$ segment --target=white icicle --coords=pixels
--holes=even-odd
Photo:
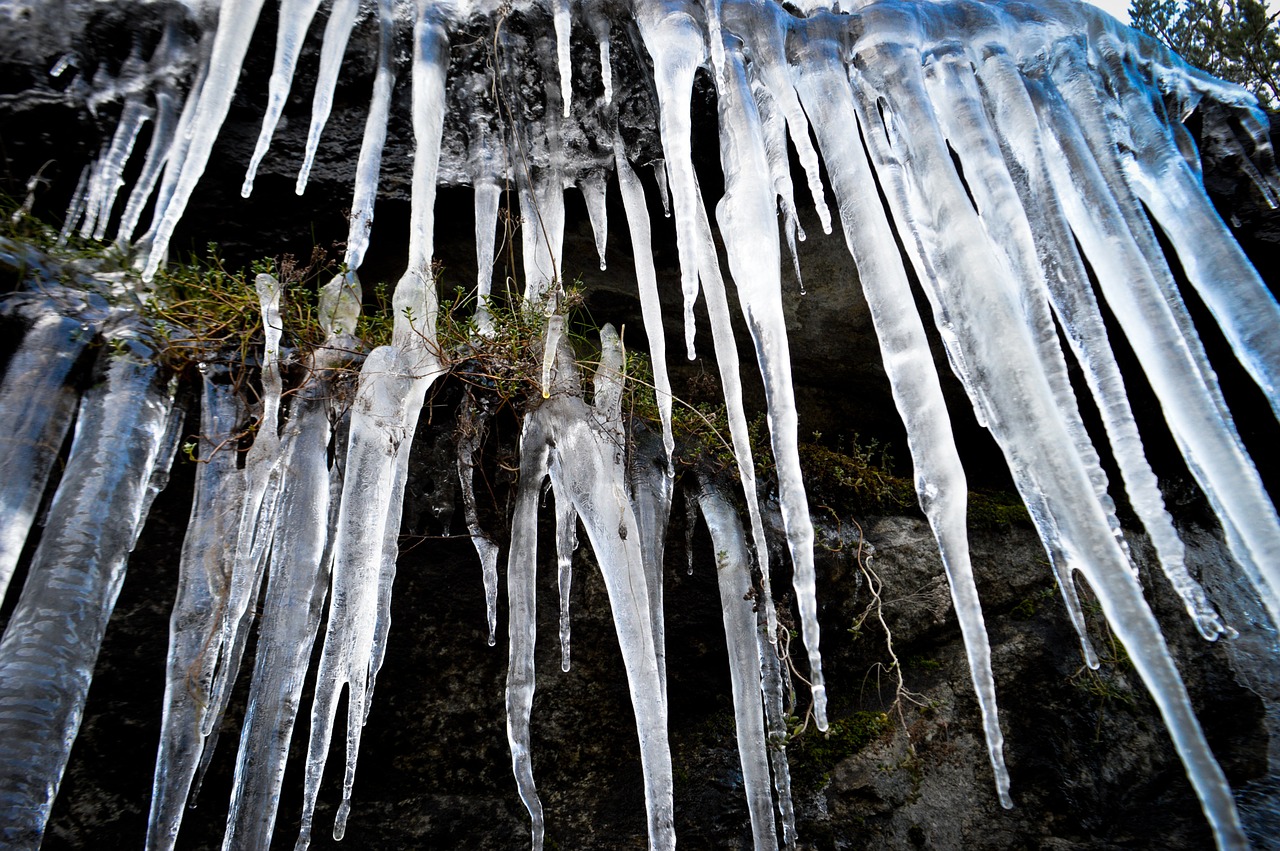
[[[87,214],[80,234],[86,238],[103,239],[120,189],[124,185],[123,173],[142,127],[154,115],[154,110],[146,105],[139,95],[126,100],[112,141],[102,160],[95,180],[91,185],[87,203]]]
[[[324,32],[320,62],[313,98],[311,116],[304,159],[297,178],[295,191],[299,196],[304,193],[323,131],[331,112],[334,93],[342,61],[351,32],[355,26],[359,7],[359,0],[334,0]]]
[[[247,168],[240,196],[247,198],[252,194],[254,181],[259,165],[267,152],[290,91],[303,41],[321,0],[280,0],[273,69],[268,84],[268,100],[259,135]]]
[[[459,410],[458,427],[457,463],[465,517],[470,537],[480,559],[485,593],[489,645],[494,646],[496,642],[497,598],[498,585],[497,564],[499,545],[479,526],[474,486],[474,469],[477,464],[476,455],[482,443],[490,412],[488,407],[479,407],[475,397],[468,391]]]
[[[489,302],[494,274],[496,230],[501,193],[501,189],[495,179],[476,179],[474,189],[475,227],[477,272],[477,294],[475,314],[477,332],[486,337],[492,336],[493,328]]]
[[[379,0],[379,19],[380,35],[378,61],[371,100],[358,161],[347,245],[344,261],[347,269],[353,272],[360,267],[369,243],[384,146],[386,138],[391,98],[395,80],[393,65],[394,7],[391,0]]]
[[[564,118],[570,117],[572,94],[572,61],[570,48],[571,24],[570,0],[553,0],[553,26],[555,31],[557,60],[562,106],[562,114]]]
[[[750,573],[750,558],[743,531],[736,512],[726,498],[705,483],[699,493],[698,501],[710,532],[717,563],[717,574],[729,660],[737,741],[756,851],[777,848],[761,688],[760,661]]]
[[[606,251],[608,224],[606,200],[607,185],[603,174],[593,173],[579,177],[578,186],[585,200],[599,259],[601,272],[607,270]]]
[[[573,559],[578,545],[577,529],[578,517],[571,501],[563,496],[557,495],[555,501],[557,558],[558,571],[557,580],[559,595],[559,636],[561,652],[561,667],[563,672],[569,672],[571,665],[570,639],[571,635],[570,604]]]
[[[989,645],[970,562],[966,525],[967,484],[922,320],[913,308],[911,290],[889,222],[881,205],[859,200],[875,180],[862,147],[847,144],[847,128],[858,126],[849,83],[837,50],[832,18],[822,16],[806,23],[803,44],[794,69],[797,91],[810,118],[828,169],[848,249],[857,266],[896,406],[906,427],[917,495],[938,543],[964,641],[971,677],[982,715],[989,756],[1002,802],[1008,801],[1009,778],[1004,763]]]

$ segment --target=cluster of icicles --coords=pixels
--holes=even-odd
[[[856,8],[783,7],[767,0],[549,0],[554,44],[544,117],[550,155],[532,164],[507,155],[522,127],[479,142],[468,167],[475,191],[480,329],[484,333],[500,186],[514,185],[524,221],[525,299],[548,310],[542,406],[526,417],[507,571],[509,616],[508,727],[514,772],[540,848],[544,829],[530,754],[537,495],[548,474],[554,487],[562,594],[580,520],[599,561],[614,613],[640,737],[651,848],[675,846],[662,623],[662,550],[671,498],[671,400],[645,196],[617,127],[609,39],[630,31],[648,54],[665,165],[657,170],[675,216],[690,358],[696,297],[704,295],[748,514],[746,526],[711,486],[698,495],[719,556],[742,762],[756,848],[794,847],[770,575],[723,274],[691,154],[691,92],[700,67],[714,79],[725,190],[714,214],[759,363],[819,729],[827,727],[814,595],[813,536],[797,455],[797,424],[781,298],[782,234],[794,259],[798,227],[787,139],[798,157],[824,231],[831,230],[830,196],[859,276],[909,443],[920,503],[937,538],[965,642],[1000,800],[1011,807],[986,633],[967,551],[965,479],[902,252],[924,288],[953,369],[1000,446],[1039,531],[1091,666],[1073,574],[1085,578],[1158,705],[1221,848],[1247,847],[1229,789],[1208,747],[1134,570],[1099,459],[1080,418],[1057,328],[1082,368],[1132,507],[1205,639],[1231,634],[1184,565],[1184,552],[1145,456],[1090,279],[1090,271],[1162,405],[1169,429],[1220,521],[1232,553],[1274,620],[1280,623],[1280,521],[1238,436],[1143,205],[1168,236],[1189,279],[1276,410],[1280,351],[1280,310],[1203,194],[1195,145],[1180,122],[1206,98],[1234,121],[1218,141],[1235,149],[1267,198],[1278,186],[1262,115],[1245,91],[1210,78],[1093,8],[1057,0],[1032,5],[886,0]],[[257,436],[242,466],[216,448],[246,416],[220,365],[205,365],[197,490],[183,555],[147,847],[171,847],[193,779],[207,761],[265,581],[258,646],[224,847],[267,847],[311,645],[326,624],[311,723],[300,848],[305,847],[341,692],[349,689],[344,787],[335,836],[347,821],[361,730],[385,648],[409,447],[426,391],[444,369],[436,356],[432,241],[452,28],[510,12],[483,2],[333,0],[328,16],[301,192],[323,130],[348,36],[361,16],[377,15],[381,44],[354,192],[345,274],[323,290],[329,342],[318,350],[281,423],[279,285],[258,279],[266,334]],[[75,441],[17,609],[0,646],[0,834],[15,847],[36,847],[74,737],[96,654],[134,536],[173,456],[180,418],[137,322],[92,298],[66,293],[22,296],[8,307],[31,319],[0,396],[0,433],[26,436],[3,446],[3,579],[8,582],[63,434],[75,418]],[[148,61],[134,54],[116,79],[94,81],[101,99],[122,99],[120,127],[81,181],[66,228],[106,236],[133,144],[146,120],[155,122],[145,160],[116,230],[129,243],[151,199],[155,220],[138,245],[147,281],[158,268],[227,113],[263,0],[226,0],[198,45],[172,26]],[[556,150],[558,127],[577,111],[597,115],[625,210],[664,429],[654,464],[626,457],[619,406],[621,346],[608,328],[588,405],[556,314],[566,185],[581,187],[603,246],[605,180]],[[394,290],[394,340],[365,356],[347,413],[331,406],[360,305],[358,270],[368,241],[397,63],[396,38],[411,26],[414,155],[408,269]],[[282,0],[266,117],[244,190],[268,147],[319,0]],[[487,595],[493,640],[499,546],[476,523],[470,483],[475,442],[463,440],[458,463]],[[92,335],[108,337],[104,379],[77,401],[61,378]],[[599,45],[599,90],[574,87],[570,31]],[[760,612],[744,600],[755,572]],[[568,609],[562,599],[562,639],[568,664]]]

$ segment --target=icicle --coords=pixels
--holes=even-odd
[[[584,3],[584,11],[588,24],[597,40],[605,106],[611,106],[613,102],[613,82],[611,62],[611,27],[609,14],[602,2]]]
[[[157,207],[157,222],[143,276],[149,282],[163,261],[170,239],[205,168],[215,140],[229,109],[244,58],[261,10],[263,0],[223,0],[207,76],[201,89],[200,99],[189,135],[188,149],[181,163],[181,172],[161,215]]]
[[[123,581],[129,549],[144,518],[141,513],[173,404],[165,378],[153,361],[153,351],[125,327],[111,333],[118,346],[101,356],[105,379],[87,391],[80,407],[75,441],[24,588],[0,644],[0,821],[4,826],[0,837],[7,848],[37,849],[78,728],[104,630]]]
[[[474,486],[474,469],[476,465],[476,455],[482,443],[490,414],[489,408],[482,403],[478,411],[475,396],[468,390],[459,409],[458,422],[457,462],[465,516],[469,534],[481,562],[485,595],[489,645],[494,646],[496,642],[497,598],[497,562],[500,546],[479,525]]]
[[[153,110],[138,97],[131,97],[126,101],[110,146],[100,160],[99,167],[90,185],[86,203],[87,209],[84,223],[81,229],[81,237],[100,240],[104,237],[119,190],[123,185],[123,173],[143,124],[153,116]]]
[[[64,222],[57,240],[57,245],[61,246],[65,245],[85,214],[86,208],[86,196],[97,165],[97,159],[84,167],[65,216]]]
[[[564,205],[562,181],[558,169],[540,169],[522,179],[518,193],[521,213],[522,256],[525,279],[525,301],[536,305],[563,286],[561,259],[564,231]]]
[[[391,0],[379,0],[379,20],[380,34],[378,64],[371,101],[356,171],[356,180],[346,252],[344,260],[346,267],[353,272],[360,267],[369,243],[384,145],[386,138],[391,98],[395,80],[393,65],[394,8]]]
[[[314,92],[311,117],[304,159],[296,181],[295,192],[299,195],[304,194],[320,139],[332,108],[333,97],[342,61],[351,32],[355,26],[359,7],[359,0],[334,0],[324,32],[319,69]]]
[[[250,197],[258,168],[268,149],[291,88],[303,39],[320,4],[320,0],[280,0],[273,69],[268,84],[268,101],[259,135],[247,169],[241,192],[242,198]]]
[[[245,416],[244,403],[224,366],[202,365],[203,393],[195,493],[179,566],[178,592],[171,618],[163,715],[146,844],[147,849],[168,849],[174,845],[193,779],[206,743],[200,731],[201,719],[208,706],[217,656],[214,649],[234,561],[237,519],[245,482],[237,467],[236,437]]]
[[[600,270],[604,272],[607,268],[606,257],[606,248],[608,225],[606,199],[606,185],[603,175],[592,173],[579,178],[578,187],[584,196],[599,258]]]
[[[565,316],[560,313],[552,313],[548,318],[541,371],[541,380],[542,396],[545,400],[551,396],[559,346],[565,330]]]
[[[654,77],[660,108],[659,123],[667,174],[676,213],[677,246],[681,271],[681,285],[684,296],[685,341],[688,359],[696,358],[694,346],[695,324],[693,310],[699,291],[699,275],[704,264],[714,262],[716,256],[703,257],[696,210],[701,204],[697,178],[692,163],[690,108],[694,74],[706,55],[704,37],[691,8],[682,0],[673,0],[669,3],[645,3],[636,9],[636,22],[654,65]]]
[[[201,732],[208,736],[220,721],[236,678],[255,615],[255,606],[276,526],[282,475],[279,447],[279,411],[283,387],[279,363],[282,328],[280,301],[283,285],[270,275],[260,273],[255,281],[261,312],[264,337],[262,368],[262,409],[253,443],[246,455],[244,466],[245,486],[237,535],[234,566],[230,578],[217,647],[219,666],[212,685],[211,711],[203,713]]]
[[[1228,631],[1196,581],[1185,570],[1184,549],[1168,515],[1155,476],[1147,462],[1119,369],[1113,356],[1093,290],[1047,172],[1034,109],[1016,68],[1005,53],[993,52],[986,57],[979,73],[984,99],[1005,147],[1021,168],[1026,180],[1016,182],[1045,270],[1049,296],[1098,407],[1131,503],[1155,545],[1162,569],[1184,601],[1200,633],[1211,640]]]
[[[37,317],[7,365],[5,379],[0,387],[0,433],[6,437],[0,443],[0,480],[6,484],[0,491],[0,602],[4,598],[65,437],[75,413],[78,395],[69,379],[72,369],[95,332],[81,320],[52,312],[52,306],[42,300],[31,307]]]
[[[123,245],[132,239],[146,204],[152,194],[174,142],[175,110],[175,96],[171,90],[163,89],[156,93],[156,118],[141,174],[135,182],[117,230],[117,242]]]
[[[1093,154],[1088,149],[1072,112],[1048,89],[1028,81],[1027,87],[1040,118],[1043,137],[1049,145],[1045,161],[1071,227],[1098,277],[1099,283],[1156,394],[1176,442],[1224,527],[1229,545],[1258,591],[1274,621],[1280,624],[1280,576],[1275,575],[1280,553],[1280,522],[1236,433],[1197,338],[1184,335],[1186,319],[1166,268],[1150,266],[1133,232],[1136,223],[1126,219]],[[1143,237],[1154,240],[1149,231]]]
[[[1228,339],[1235,354],[1262,389],[1276,416],[1280,418],[1280,336],[1274,332],[1280,325],[1280,306],[1214,209],[1197,175],[1189,169],[1166,125],[1153,113],[1150,86],[1134,77],[1134,70],[1117,55],[1114,40],[1101,38],[1099,49],[1108,65],[1108,79],[1115,87],[1136,149],[1127,164],[1135,190],[1168,235],[1189,279]]]
[[[390,602],[409,453],[425,394],[441,369],[436,357],[435,328],[437,309],[434,278],[430,270],[436,178],[439,166],[448,42],[438,9],[421,0],[414,29],[413,120],[415,143],[409,263],[393,294],[394,325],[391,345],[375,348],[363,365],[352,413],[344,483],[334,534],[331,604],[312,711],[301,828],[296,846],[300,851],[309,845],[315,804],[328,753],[339,698],[347,686],[346,758],[342,802],[335,817],[334,837],[341,840],[349,815],[360,739],[376,677],[384,655],[390,623]]]
[[[624,205],[632,248],[637,285],[644,324],[649,343],[650,356],[654,377],[654,390],[663,430],[663,439],[669,474],[674,475],[670,460],[675,447],[672,431],[672,394],[666,358],[665,336],[653,257],[650,222],[643,187],[628,162],[620,135],[615,130],[613,142],[615,168]]]
[[[651,164],[654,171],[655,180],[657,184],[658,188],[659,197],[662,204],[665,217],[669,218],[671,215],[671,203],[669,187],[666,168],[664,160],[656,160]]]
[[[269,848],[298,706],[320,620],[330,566],[327,555],[332,511],[329,503],[331,474],[327,460],[336,370],[346,365],[354,339],[331,337],[329,343],[342,346],[321,348],[312,358],[308,379],[294,396],[290,419],[282,438],[280,451],[288,485],[283,491],[261,621],[254,674],[242,730],[223,849]]]
[[[728,651],[737,739],[755,848],[759,851],[777,848],[760,678],[760,659],[750,573],[750,558],[741,524],[731,504],[708,483],[704,483],[698,495],[698,502],[712,537]]]
[[[477,277],[477,297],[475,313],[476,329],[481,336],[490,337],[494,333],[489,305],[495,261],[494,252],[496,237],[496,230],[501,190],[495,179],[476,179],[474,188]]]
[[[558,588],[560,597],[559,620],[559,636],[561,651],[561,667],[563,672],[569,672],[571,665],[570,642],[571,633],[570,608],[573,558],[578,545],[577,528],[578,516],[570,500],[558,495],[555,500],[558,577]]]
[[[570,49],[571,21],[570,0],[553,0],[553,25],[555,30],[557,59],[563,115],[564,119],[570,117],[572,93],[572,62]]]
[[[983,409],[1045,541],[1060,540],[1099,598],[1109,623],[1124,643],[1162,713],[1222,847],[1245,847],[1229,789],[1207,746],[1156,623],[1099,503],[1092,497],[1093,483],[1086,459],[1079,456],[1043,373],[1024,367],[1035,363],[1034,344],[1018,318],[999,258],[990,249],[939,134],[920,81],[921,56],[911,48],[886,42],[859,48],[856,65],[858,106],[864,128],[868,117],[883,109],[892,138],[873,128],[866,137],[887,196],[902,229],[918,247],[912,259],[924,262],[918,271],[934,304],[946,344],[957,351],[952,359],[976,404]],[[976,383],[968,364],[983,364],[982,383]]]
[[[756,348],[768,406],[772,446],[777,470],[782,517],[793,564],[793,581],[810,668],[815,717],[819,730],[827,730],[825,689],[821,666],[813,552],[813,531],[799,463],[797,415],[790,373],[790,359],[781,300],[780,263],[773,188],[758,115],[754,107],[740,49],[726,51],[725,79],[720,91],[721,159],[726,179],[726,192],[716,212],[739,300]]]

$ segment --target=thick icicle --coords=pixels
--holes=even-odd
[[[356,23],[359,7],[359,0],[334,0],[324,32],[319,69],[313,97],[311,117],[303,163],[300,168],[295,187],[296,194],[300,195],[304,193],[323,131],[331,111],[334,93],[342,61],[351,32]]]
[[[1246,846],[1229,790],[1190,708],[1188,697],[1135,577],[1095,495],[1087,460],[1075,452],[1067,421],[1053,406],[1053,393],[1043,372],[1022,368],[1036,362],[1035,347],[1004,277],[1003,263],[989,245],[952,164],[923,90],[918,51],[886,40],[858,48],[855,85],[863,127],[871,126],[867,116],[884,115],[882,127],[869,130],[867,138],[881,181],[902,231],[917,248],[913,255],[958,373],[1002,446],[1018,487],[1051,552],[1058,541],[1099,597],[1109,622],[1128,650],[1163,715],[1218,840],[1224,849]],[[903,24],[891,19],[867,21],[873,30]]]
[[[249,162],[241,192],[242,197],[250,197],[258,168],[268,149],[291,88],[303,39],[320,4],[320,0],[281,0],[278,13],[274,65],[268,84],[268,103],[263,117],[262,126]]]
[[[1031,224],[1031,232],[1045,270],[1045,281],[1053,307],[1085,377],[1101,416],[1131,504],[1156,547],[1163,571],[1177,590],[1202,635],[1211,640],[1228,631],[1197,582],[1186,571],[1183,546],[1165,508],[1155,475],[1147,462],[1120,372],[1112,352],[1096,299],[1048,173],[1034,109],[1017,70],[1006,53],[992,52],[983,60],[979,80],[986,105],[1009,156],[1022,170],[1023,180],[1014,181]]]
[[[361,732],[368,714],[374,682],[384,654],[390,622],[390,600],[409,453],[426,392],[441,370],[436,355],[435,330],[437,303],[431,262],[435,191],[440,152],[448,44],[440,9],[421,0],[414,28],[413,119],[415,142],[409,265],[393,293],[394,326],[391,345],[374,349],[362,368],[352,412],[345,478],[335,531],[330,612],[318,674],[305,778],[302,823],[296,847],[301,850],[309,845],[314,809],[333,731],[336,709],[343,690],[347,686],[346,760],[342,801],[335,820],[334,837],[341,839],[349,813]]]
[[[477,291],[475,317],[477,331],[483,336],[491,336],[493,332],[492,320],[489,308],[489,301],[494,273],[496,230],[501,194],[501,189],[495,179],[477,179],[474,188],[477,277]]]
[[[606,189],[607,185],[604,175],[594,173],[579,177],[578,186],[585,200],[597,250],[601,271],[607,270],[606,251],[608,225],[606,199]]]
[[[755,847],[759,851],[777,848],[761,687],[760,659],[750,573],[750,557],[742,527],[736,512],[728,500],[707,483],[699,491],[698,501],[711,535],[713,550],[717,555],[717,573],[729,659],[737,740]]]
[[[223,849],[258,849],[270,846],[292,733],[322,609],[330,567],[326,557],[332,514],[329,502],[331,473],[327,461],[336,369],[346,365],[356,341],[347,337],[331,337],[328,345],[313,356],[307,380],[294,396],[291,414],[281,441],[282,464],[288,483],[282,494],[261,620],[254,674],[243,723]]]
[[[0,478],[6,485],[0,491],[0,600],[2,602],[23,549],[52,470],[75,413],[78,394],[68,377],[94,332],[83,321],[54,311],[54,305],[41,298],[19,313],[34,313],[34,321],[10,360],[0,390]]]
[[[244,479],[237,467],[237,436],[245,418],[244,402],[224,366],[210,364],[202,365],[203,393],[195,493],[179,565],[178,592],[171,617],[160,745],[158,749],[146,845],[148,849],[172,849],[206,740],[201,731],[201,719],[208,707],[217,656],[214,650],[232,571]]]
[[[989,645],[970,562],[966,525],[967,485],[924,327],[917,311],[890,224],[880,203],[866,203],[863,194],[876,184],[864,151],[847,143],[847,128],[859,126],[849,82],[837,53],[832,18],[821,16],[806,23],[794,73],[797,91],[809,115],[826,164],[848,248],[856,264],[896,406],[906,427],[918,497],[938,544],[964,639],[971,677],[980,706],[989,753],[1001,802],[1008,802],[1009,777],[1004,763]]]
[[[24,588],[0,646],[0,839],[9,849],[37,849],[79,725],[94,666],[106,626],[124,578],[126,560],[143,518],[141,514],[173,402],[166,377],[153,361],[153,351],[126,326],[111,333],[118,346],[102,356],[105,380],[88,390],[82,402],[72,451]]]

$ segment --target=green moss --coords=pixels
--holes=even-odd
[[[816,790],[826,783],[834,767],[843,760],[857,753],[890,731],[892,726],[889,716],[884,712],[872,711],[859,711],[850,715],[832,720],[826,733],[822,733],[812,728],[793,738],[787,748],[793,786],[800,791]]]

